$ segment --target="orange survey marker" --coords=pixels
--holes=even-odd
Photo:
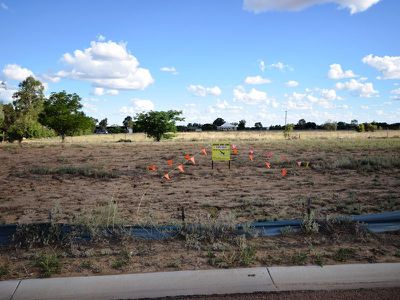
[[[207,152],[205,148],[204,147],[201,151],[202,155],[203,155],[207,156]]]
[[[253,154],[249,154],[249,160],[252,161],[254,160],[254,155]]]
[[[189,159],[193,164],[194,166],[195,164],[195,157],[194,156]]]
[[[270,162],[266,161],[265,164],[266,168],[270,169],[271,167]]]
[[[183,164],[179,164],[181,165],[177,165],[179,166],[177,167],[180,172],[180,173],[184,173],[185,171],[184,172],[184,168]]]
[[[232,151],[232,155],[238,155],[238,149],[237,148],[233,148]]]
[[[171,180],[171,179],[168,173],[165,173],[163,177],[164,178],[167,180]]]
[[[157,170],[157,166],[155,165],[149,165],[148,168],[148,170],[152,171],[156,171]]]
[[[296,162],[298,167],[301,167],[302,162],[300,161],[298,161]]]
[[[189,161],[191,158],[192,157],[188,154],[185,154],[184,158]]]
[[[172,166],[173,164],[173,160],[171,159],[169,160],[167,160],[167,162],[168,166]]]
[[[249,155],[253,155],[254,154],[254,150],[252,149],[249,150]]]
[[[286,168],[282,168],[281,173],[282,177],[285,177],[287,174],[287,169]]]

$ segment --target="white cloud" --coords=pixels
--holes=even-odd
[[[378,70],[378,71],[382,72],[383,76],[383,79],[400,79],[400,56],[385,56],[381,57],[370,54],[370,55],[365,56],[362,60],[362,62]]]
[[[26,80],[25,79],[30,76],[34,76],[34,73],[30,70],[26,68],[24,68],[16,64],[8,64],[3,68],[3,72],[4,76],[8,79],[20,81]]]
[[[364,83],[354,79],[352,79],[348,81],[343,83],[339,81],[336,85],[337,90],[347,90],[351,92],[359,97],[366,98],[375,97],[379,95],[378,91],[374,90],[373,84],[371,83]]]
[[[42,76],[41,74],[41,79],[46,80],[44,81],[49,81],[55,83],[59,82],[61,78],[58,76],[54,76],[47,74],[43,74]]]
[[[115,89],[106,89],[99,87],[95,87],[93,90],[92,94],[97,96],[110,95],[112,96],[120,94],[119,93],[119,91]]]
[[[254,105],[254,104],[267,103],[268,98],[266,92],[260,91],[254,88],[253,88],[248,92],[241,86],[237,86],[233,91],[233,96],[235,101],[241,102]]]
[[[309,110],[313,109],[313,105],[315,104],[322,107],[327,109],[338,108],[343,108],[343,105],[339,106],[332,103],[336,100],[341,100],[342,98],[337,95],[335,89],[324,89],[317,88],[313,89],[306,89],[304,93],[293,92],[293,93],[285,95],[287,102],[286,104],[288,109]]]
[[[104,35],[100,34],[97,35],[97,39],[99,42],[103,42],[107,39],[106,38]]]
[[[395,100],[400,100],[400,88],[399,88],[392,90],[390,93],[392,96],[389,98]]]
[[[296,81],[292,80],[289,81],[284,84],[288,87],[296,87],[300,84]]]
[[[120,113],[123,114],[130,114],[132,115],[138,113],[149,111],[154,109],[155,107],[154,103],[150,100],[135,98],[130,101],[132,102],[133,106],[124,106],[120,108]]]
[[[0,5],[1,9],[6,10],[8,10],[8,6],[3,2],[1,2]]]
[[[328,78],[337,80],[339,79],[352,78],[356,77],[356,76],[352,70],[348,70],[344,71],[343,70],[340,64],[332,64],[330,65],[330,69],[328,72]]]
[[[12,97],[15,92],[17,92],[17,90],[13,88],[9,88],[2,85],[0,85],[0,104],[1,102],[5,103],[9,103],[13,101]]]
[[[196,96],[204,97],[208,95],[216,96],[220,96],[222,92],[220,88],[218,86],[210,87],[205,87],[201,85],[194,85],[192,84],[187,87],[187,90],[191,93]]]
[[[97,112],[98,110],[97,106],[95,104],[88,102],[84,101],[82,102],[83,108],[84,110],[88,112],[93,113]]]
[[[174,75],[177,75],[178,73],[175,67],[163,67],[159,69],[163,72],[167,72],[170,73]]]
[[[124,42],[116,43],[112,41],[104,42],[97,41],[92,41],[89,48],[82,50],[75,50],[73,54],[67,53],[63,55],[62,59],[70,69],[59,71],[56,75],[60,77],[66,77],[78,80],[84,80],[92,83],[94,86],[111,89],[144,89],[154,82],[149,70],[139,67],[139,63],[135,56],[129,53]]]
[[[259,69],[263,72],[265,71],[266,66],[264,61],[262,60],[260,60],[258,61],[259,65]]]
[[[248,76],[245,78],[245,82],[246,84],[257,85],[271,83],[271,80],[266,78],[264,78],[260,76]]]
[[[362,12],[366,10],[381,0],[278,0],[244,0],[243,5],[243,9],[257,13],[268,11],[299,11],[308,7],[321,4],[330,3],[334,3],[340,6],[338,8],[344,8],[349,9],[351,14]]]
[[[235,114],[239,113],[243,111],[243,107],[239,106],[231,105],[228,101],[219,99],[217,99],[216,103],[213,105],[208,107],[207,110],[208,113],[217,113],[217,112],[222,114],[223,113],[231,113]]]
[[[369,109],[369,106],[365,105],[361,105],[361,107],[360,105],[361,109],[365,110]]]
[[[276,62],[278,63],[274,63],[268,66],[271,68],[272,68],[282,71],[286,70],[293,71],[293,68],[290,66],[281,62]]]

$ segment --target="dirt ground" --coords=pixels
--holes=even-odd
[[[246,141],[235,142],[240,153],[233,157],[230,170],[227,163],[217,162],[211,170],[210,142],[189,141],[152,143],[67,144],[63,149],[60,144],[26,144],[21,148],[15,145],[1,145],[0,150],[0,220],[4,223],[28,223],[49,221],[49,211],[56,222],[70,222],[88,216],[101,207],[114,203],[115,212],[114,217],[125,224],[168,224],[180,222],[181,212],[177,210],[183,205],[187,222],[196,223],[216,217],[235,223],[260,220],[303,218],[305,211],[305,201],[309,196],[312,200],[312,208],[319,217],[400,210],[400,138],[385,139],[342,140]],[[42,276],[35,260],[42,254],[56,254],[62,265],[61,270],[52,276],[65,276],[126,273],[239,266],[326,264],[357,262],[387,262],[400,261],[400,233],[362,235],[338,232],[330,235],[287,235],[278,237],[249,239],[245,247],[238,241],[213,241],[197,246],[200,241],[188,236],[167,241],[143,241],[133,240],[88,244],[23,249],[11,247],[0,249],[0,278],[28,278]],[[184,154],[194,155],[196,164],[185,161]],[[185,173],[180,174],[176,168],[181,162],[185,165]],[[248,154],[250,149],[254,149],[254,160],[250,162]],[[148,171],[148,165],[157,165],[157,171]],[[285,167],[289,173],[283,178],[280,170]],[[171,180],[162,179],[165,172],[169,172]],[[208,156],[201,155],[201,148],[207,148]],[[267,151],[274,153],[272,158],[266,158]],[[266,159],[272,164],[269,170],[265,165]],[[173,167],[166,164],[169,159],[173,159]]]
[[[57,208],[60,221],[70,221],[74,216],[84,214],[96,207],[115,201],[120,209],[121,216],[128,223],[138,223],[150,221],[156,224],[178,221],[178,208],[184,205],[187,221],[194,221],[211,213],[233,213],[237,222],[294,218],[303,218],[305,200],[310,197],[319,215],[372,213],[400,209],[400,166],[383,167],[375,170],[349,169],[334,166],[342,159],[394,159],[398,164],[400,160],[400,139],[392,139],[389,143],[384,140],[366,141],[357,146],[350,141],[303,141],[243,143],[237,144],[239,155],[233,157],[230,171],[226,162],[218,162],[212,171],[210,156],[203,156],[199,153],[204,146],[210,152],[210,145],[205,143],[137,143],[94,145],[69,145],[63,150],[60,145],[29,145],[22,147],[0,148],[0,184],[2,188],[0,195],[0,220],[4,223],[28,223],[48,220],[50,210]],[[113,175],[117,178],[93,178],[89,176],[61,174],[59,168],[99,172]],[[195,155],[196,166],[184,160],[184,154]],[[179,163],[185,163],[185,173],[180,174],[176,168]],[[281,176],[281,167],[286,167],[289,173],[285,178]],[[249,160],[248,153],[250,148],[254,149],[254,161]],[[172,180],[168,181],[161,178],[168,170]],[[147,169],[152,164],[157,166],[157,171],[152,172]],[[273,152],[272,160],[265,157],[265,152]],[[265,160],[271,162],[271,169],[266,169]],[[169,159],[173,159],[173,167],[166,165]],[[297,161],[303,162],[301,168],[296,165]],[[43,171],[52,173],[44,176]]]

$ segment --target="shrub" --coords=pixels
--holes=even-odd
[[[38,268],[40,272],[43,277],[49,277],[54,274],[60,273],[61,269],[61,263],[58,257],[54,254],[41,254],[35,259],[34,266]]]

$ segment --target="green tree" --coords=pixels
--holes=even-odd
[[[1,129],[3,133],[3,140],[4,142],[7,136],[7,133],[14,122],[15,122],[16,118],[16,113],[12,104],[10,103],[6,104],[3,104],[2,107],[3,116],[3,120],[1,124]]]
[[[156,141],[160,141],[163,136],[168,132],[176,132],[176,121],[184,121],[184,118],[178,116],[182,115],[182,111],[168,110],[170,111],[149,111],[151,112],[137,114],[135,118],[136,124],[140,130],[146,133],[148,137],[153,137]]]
[[[245,128],[246,121],[244,120],[240,120],[238,124],[238,125],[237,129],[240,130],[244,130]]]
[[[132,128],[133,124],[133,120],[131,116],[127,116],[127,118],[126,116],[123,122],[123,126],[127,129],[125,130],[128,130],[128,128]]]
[[[225,120],[221,118],[218,118],[214,120],[213,125],[218,126],[220,126],[224,124],[225,122]]]
[[[101,130],[106,130],[108,125],[108,119],[106,118],[104,119],[103,119],[99,122],[99,126]]]
[[[292,133],[294,128],[294,124],[286,124],[288,125],[284,126],[284,132],[283,130],[284,137],[285,139],[289,139]]]
[[[13,98],[14,99],[13,104],[18,117],[25,115],[30,114],[32,118],[37,118],[41,111],[43,106],[44,99],[45,99],[43,91],[44,91],[44,87],[40,81],[31,76],[22,81],[19,85],[18,91],[14,93]]]
[[[44,103],[44,109],[40,116],[40,122],[45,125],[53,129],[62,139],[63,143],[66,135],[74,135],[92,130],[95,125],[95,120],[85,115],[81,110],[82,106],[80,97],[76,94],[68,94],[64,91],[57,93],[52,93],[50,97]]]
[[[261,122],[256,122],[254,125],[255,129],[257,130],[261,130],[263,127]]]

